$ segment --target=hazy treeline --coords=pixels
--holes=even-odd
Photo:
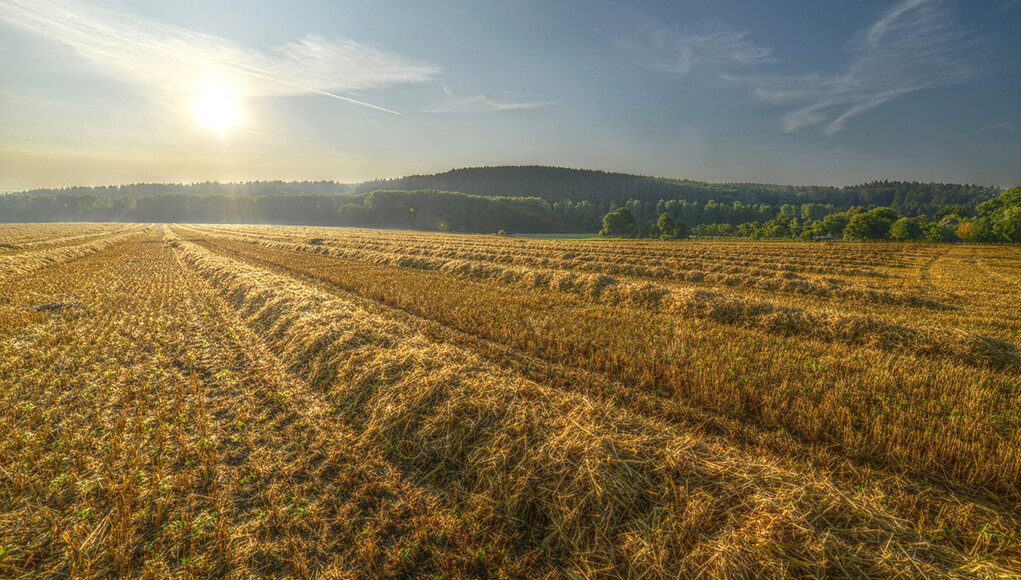
[[[236,197],[309,194],[354,194],[354,185],[329,181],[304,181],[296,182],[274,181],[253,181],[249,182],[223,183],[219,182],[203,182],[190,184],[168,183],[141,183],[109,186],[52,188],[36,189],[25,192],[31,194],[89,194],[107,196],[127,196],[138,197],[168,194],[186,194],[208,196]]]
[[[664,213],[697,232],[697,226],[723,227],[766,223],[780,216],[809,224],[830,215],[858,208],[888,207],[905,217],[948,215],[976,216],[978,205],[999,195],[997,188],[964,185],[906,182],[876,182],[849,187],[787,186],[755,184],[714,184],[591,171],[541,167],[485,167],[351,185],[332,182],[273,182],[173,184],[138,184],[119,186],[52,189],[0,195],[0,221],[125,221],[341,225],[490,233],[503,229],[509,233],[597,232],[606,214],[625,207],[639,223],[654,223]]]
[[[11,194],[0,196],[0,222],[95,221],[209,223],[258,223],[395,228],[447,231],[492,233],[502,229],[511,232],[531,233],[573,231],[579,229],[567,223],[552,211],[548,203],[538,198],[482,197],[442,191],[379,191],[363,195],[282,195],[236,196],[184,194],[176,193],[136,197],[87,194]]]
[[[136,197],[62,193],[58,194],[39,194],[19,193],[0,196],[0,222],[98,221],[147,222],[257,223],[305,225],[337,225],[337,210],[342,204],[350,202],[351,197],[334,195],[282,195],[234,196],[169,193]]]
[[[572,227],[551,211],[550,205],[538,197],[484,197],[444,191],[424,190],[420,191],[372,191],[358,202],[341,205],[338,211],[339,225],[467,232],[496,232],[500,230],[523,233],[561,232]]]

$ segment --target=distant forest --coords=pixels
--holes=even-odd
[[[327,181],[172,184],[138,184],[118,186],[45,189],[0,195],[0,222],[69,221],[99,221],[259,223],[384,227],[463,232],[496,233],[596,232],[601,229],[606,214],[625,207],[638,222],[653,222],[664,213],[689,227],[765,223],[781,215],[809,222],[823,219],[826,215],[857,209],[892,208],[899,216],[936,218],[948,215],[976,216],[978,206],[1000,194],[999,188],[954,184],[880,181],[847,187],[791,186],[741,183],[710,183],[561,168],[528,166],[467,168],[439,174],[348,184]]]

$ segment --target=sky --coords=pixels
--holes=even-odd
[[[586,1],[323,0],[0,0],[0,190],[145,182],[296,180],[361,181],[484,165],[550,165],[719,182],[848,185],[880,179],[954,182],[1007,187],[1021,185],[1021,0],[740,0]]]

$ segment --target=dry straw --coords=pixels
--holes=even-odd
[[[730,576],[754,575],[881,576],[913,571],[925,575],[951,574],[981,563],[932,543],[880,506],[847,497],[824,479],[813,479],[721,444],[698,439],[649,418],[633,417],[619,409],[596,404],[582,396],[548,388],[497,369],[458,348],[433,343],[414,330],[296,282],[186,244],[184,258],[218,288],[254,327],[263,329],[273,347],[295,372],[337,400],[340,412],[362,428],[363,440],[470,505],[487,505],[495,511],[505,533],[519,543],[549,550],[576,574],[637,577],[689,575]],[[719,317],[776,317],[777,309],[724,300],[711,296],[691,296],[685,307]],[[600,289],[599,296],[615,286],[606,280],[550,279],[541,283]],[[655,289],[626,288],[644,301],[662,301]]]

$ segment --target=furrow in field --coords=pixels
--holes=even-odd
[[[256,253],[282,267],[302,272],[469,332],[589,369],[607,373],[638,388],[673,390],[676,396],[773,430],[779,426],[810,441],[840,441],[849,454],[869,454],[924,475],[933,465],[957,475],[947,480],[968,487],[986,485],[1015,496],[1019,459],[1015,443],[995,418],[1008,417],[1014,396],[994,386],[1012,374],[1003,371],[984,379],[988,389],[974,389],[967,401],[953,402],[962,396],[960,385],[975,378],[974,373],[945,364],[935,374],[924,359],[892,358],[878,352],[865,359],[859,351],[823,358],[805,357],[821,373],[818,386],[776,384],[793,344],[780,341],[780,353],[763,353],[762,387],[756,387],[755,369],[748,367],[754,351],[738,349],[734,359],[702,360],[692,354],[714,343],[712,337],[693,336],[689,347],[672,332],[643,345],[642,334],[606,337],[602,325],[613,318],[622,335],[632,318],[646,335],[659,330],[663,322],[647,313],[616,309],[600,313],[593,308],[560,299],[545,301],[503,292],[495,294],[476,283],[458,286],[459,292],[449,293],[449,281],[436,274],[372,267],[316,256],[298,257],[291,253],[260,250]],[[960,421],[932,422],[930,417],[941,412],[931,401],[949,401],[956,414],[962,413],[961,403],[974,407],[974,425],[963,432]],[[877,367],[899,376],[889,378],[896,390],[887,391],[873,379]],[[534,328],[533,316],[551,320],[541,328]],[[930,443],[919,444],[919,430],[932,438]],[[734,381],[736,370],[752,381]],[[1000,458],[994,463],[983,461],[991,452]],[[734,343],[737,336],[720,338]],[[568,310],[555,319],[556,310]],[[851,357],[860,363],[847,364]]]
[[[286,367],[199,275],[187,267],[187,287],[201,290],[207,314],[226,325],[217,336],[202,337],[202,349],[209,349],[201,361],[206,373],[222,384],[218,420],[242,436],[246,446],[232,451],[228,463],[244,457],[237,475],[255,486],[268,521],[248,522],[251,537],[262,537],[273,530],[274,518],[291,521],[304,541],[300,548],[291,541],[277,541],[261,546],[262,557],[279,560],[276,566],[304,576],[315,571],[329,576],[354,572],[377,576],[438,575],[460,577],[499,572],[514,575],[536,575],[543,567],[528,567],[539,556],[520,553],[482,523],[476,513],[455,513],[447,499],[411,483],[400,471],[384,461],[373,447],[362,445],[348,423],[326,399],[300,378],[286,372]],[[223,382],[223,368],[244,370]]]
[[[6,410],[0,419],[0,507],[1,577],[36,575],[44,577],[313,575],[405,576],[439,574],[451,577],[472,577],[497,572],[525,576],[543,573],[525,557],[508,562],[506,544],[478,525],[472,513],[458,515],[443,507],[436,494],[415,486],[372,451],[359,445],[351,429],[277,362],[198,276],[189,272],[159,240],[147,240],[130,260],[119,257],[102,287],[90,288],[81,297],[91,316],[63,312],[48,331],[14,347],[6,340],[0,347],[0,396]]]
[[[116,228],[125,228],[131,226],[119,224],[71,223],[52,222],[54,223],[0,223],[0,254],[18,251],[47,244],[89,235],[105,234]]]
[[[0,256],[10,256],[28,253],[46,249],[52,249],[83,244],[127,232],[138,227],[130,224],[59,224],[64,227],[47,228],[38,224],[31,224],[33,230],[42,229],[51,235],[42,236],[25,239],[12,238],[5,235],[4,228],[0,227]]]
[[[801,273],[853,276],[872,276],[870,272],[844,268],[832,263],[821,265],[815,261],[802,264],[803,260],[794,257],[775,262],[761,262],[724,256],[679,258],[675,255],[651,256],[644,253],[606,254],[597,243],[590,243],[588,248],[562,252],[505,245],[498,253],[475,247],[453,247],[449,244],[423,248],[416,240],[374,241],[371,235],[358,238],[346,236],[331,238],[270,237],[207,227],[206,231],[214,231],[219,235],[256,244],[368,260],[402,260],[405,264],[420,267],[437,267],[447,262],[466,262],[507,267],[553,269],[589,272],[644,278],[668,279],[693,282],[723,282],[734,284],[740,280],[743,285],[758,285],[766,287],[792,280],[800,281],[809,290],[822,294],[833,291],[830,283],[805,280]],[[844,293],[853,296],[857,287],[848,287]]]
[[[141,226],[135,226],[120,233],[104,236],[97,240],[87,241],[63,247],[45,248],[12,255],[0,255],[0,285],[8,283],[27,273],[50,265],[77,259],[102,250],[140,234]]]
[[[36,324],[44,324],[56,314],[72,311],[88,314],[79,298],[79,290],[102,282],[103,276],[119,260],[126,260],[135,247],[136,240],[124,239],[115,241],[100,248],[92,248],[68,259],[54,262],[27,270],[4,282],[0,282],[0,337],[11,336],[28,326]],[[37,332],[46,332],[42,328]]]
[[[526,269],[452,261],[421,261],[401,255],[383,256],[360,261],[412,269],[438,270],[459,277],[489,280],[499,283],[533,289],[561,291],[581,295],[593,301],[613,305],[622,303],[637,307],[655,309],[676,315],[759,329],[774,334],[805,337],[823,341],[839,341],[855,345],[867,345],[882,349],[900,349],[926,356],[954,358],[964,363],[1006,368],[1021,369],[1021,351],[1013,344],[973,333],[936,327],[910,327],[886,322],[881,319],[781,306],[768,301],[745,298],[717,291],[670,287],[658,284],[625,280],[601,274],[578,274],[573,272]],[[915,297],[911,303],[941,305]],[[288,251],[301,251],[299,247],[280,247]],[[345,256],[331,256],[341,260],[351,259]],[[893,295],[875,292],[876,297]]]
[[[929,573],[961,571],[961,555],[935,548],[879,505],[864,505],[843,495],[825,481],[797,475],[762,460],[738,454],[733,448],[701,441],[661,423],[591,403],[590,399],[540,385],[500,370],[455,347],[436,344],[413,329],[292,280],[211,253],[181,241],[183,256],[236,308],[247,323],[265,334],[272,349],[311,385],[323,389],[341,412],[363,428],[362,437],[439,485],[470,491],[469,501],[490,505],[506,521],[520,526],[517,540],[542,544],[566,558],[580,574],[609,565],[628,572],[643,568],[660,572],[750,573],[754,572],[851,573],[883,575],[915,565],[930,566]],[[771,540],[751,546],[748,537]],[[907,550],[916,551],[910,563],[904,559]]]
[[[991,248],[979,247],[956,246],[949,249],[930,269],[929,284],[952,288],[969,303],[967,318],[972,327],[987,329],[1000,335],[1009,340],[1021,341],[1021,329],[1018,325],[1018,306],[1021,302],[1021,285],[1012,285],[1009,279],[1000,278],[997,273],[984,267],[983,257],[988,255]],[[951,313],[950,320],[956,320],[955,313]]]
[[[676,396],[677,390],[690,391],[697,389],[694,385],[675,385],[673,390],[651,385],[646,388],[637,387],[632,374],[607,372],[575,365],[578,361],[561,358],[553,360],[512,342],[504,343],[494,341],[477,328],[458,329],[442,316],[436,319],[426,317],[419,304],[399,300],[393,283],[377,285],[378,293],[351,282],[366,279],[365,272],[339,271],[319,256],[306,263],[283,257],[240,253],[211,243],[207,240],[196,240],[201,246],[216,253],[305,282],[377,314],[396,319],[433,339],[458,345],[484,357],[493,363],[536,382],[560,389],[580,392],[609,405],[648,417],[661,419],[705,437],[721,435],[751,452],[785,456],[824,471],[850,489],[868,486],[888,497],[898,497],[902,515],[915,521],[944,522],[937,525],[956,525],[974,520],[974,531],[989,521],[997,521],[1008,507],[990,496],[991,504],[970,503],[964,511],[950,506],[962,506],[958,493],[973,493],[973,485],[963,483],[953,477],[932,482],[932,472],[914,468],[908,470],[919,475],[921,479],[905,478],[904,466],[891,469],[888,455],[877,451],[885,444],[863,443],[836,447],[833,440],[817,435],[805,440],[801,430],[789,424],[788,431],[765,427],[771,422],[761,417],[755,420],[716,408],[689,405],[698,398]],[[982,538],[970,532],[950,540],[966,549]],[[1004,529],[1020,529],[1018,522],[999,526]]]
[[[796,244],[761,241],[752,242],[700,241],[675,242],[629,241],[624,248],[617,241],[593,239],[582,241],[558,240],[552,248],[546,241],[533,239],[404,231],[391,232],[386,238],[376,237],[373,231],[347,228],[301,227],[274,230],[265,226],[206,226],[219,232],[279,241],[315,240],[321,245],[340,245],[346,247],[392,250],[399,248],[425,255],[434,254],[455,257],[451,252],[469,251],[473,254],[488,255],[501,260],[522,256],[551,259],[561,256],[582,259],[603,259],[618,263],[650,260],[669,263],[679,260],[719,261],[727,264],[780,266],[803,265],[815,269],[819,267],[864,266],[869,268],[894,266],[898,268],[909,265],[917,254],[929,251],[926,246],[891,246],[887,244],[855,244],[855,252],[847,252],[845,246],[830,244]]]

